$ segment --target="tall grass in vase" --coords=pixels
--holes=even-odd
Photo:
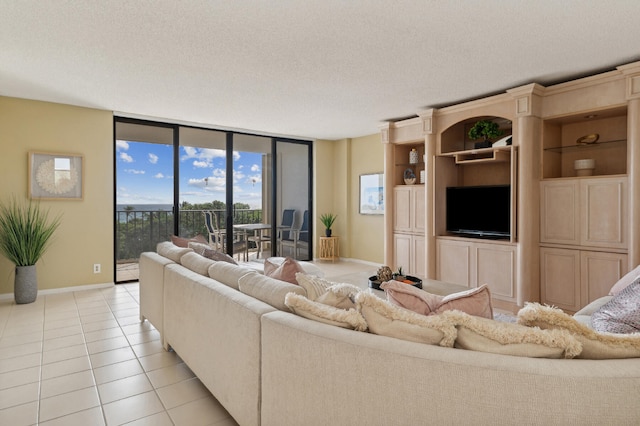
[[[37,279],[35,265],[49,247],[53,235],[60,224],[60,216],[49,219],[49,210],[42,209],[39,203],[34,201],[20,202],[13,197],[9,202],[0,204],[0,252],[16,266],[14,285],[14,295],[16,303],[20,304],[35,302],[37,295]]]

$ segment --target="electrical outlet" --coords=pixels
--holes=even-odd
[[[94,274],[102,273],[101,272],[101,264],[94,264],[93,266],[93,270]]]

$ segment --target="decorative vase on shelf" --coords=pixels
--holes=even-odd
[[[325,229],[325,236],[327,237],[331,237],[332,235],[332,230],[330,229]]]
[[[412,164],[417,164],[419,161],[418,156],[419,158],[417,150],[414,148],[410,151],[409,156],[409,163]]]
[[[406,169],[403,175],[404,182],[408,185],[413,184],[416,182],[416,178],[415,174],[411,168],[407,168],[409,169]]]
[[[577,176],[589,176],[593,175],[593,172],[595,168],[595,159],[581,159],[574,161],[574,167]]]

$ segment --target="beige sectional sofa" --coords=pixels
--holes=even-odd
[[[342,328],[301,317],[290,312],[282,301],[289,291],[304,295],[305,288],[266,277],[253,270],[220,262],[204,262],[186,250],[160,244],[157,253],[143,253],[140,260],[140,293],[141,319],[147,319],[160,331],[165,347],[174,349],[240,425],[402,425],[425,424],[640,424],[640,359],[589,360],[585,359],[544,359],[502,355],[431,345]]]

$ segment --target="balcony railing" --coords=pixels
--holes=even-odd
[[[169,240],[173,233],[173,212],[169,211],[147,210],[116,210],[116,263],[130,263],[138,261],[140,253],[147,251],[155,251],[156,245],[160,242]],[[203,210],[180,210],[179,235],[185,237],[192,237],[199,234],[208,239],[208,233],[204,220]],[[262,209],[236,209],[233,213],[233,223],[237,224],[262,223]],[[226,221],[226,212],[221,210],[214,210],[218,219],[220,228],[224,228]]]

